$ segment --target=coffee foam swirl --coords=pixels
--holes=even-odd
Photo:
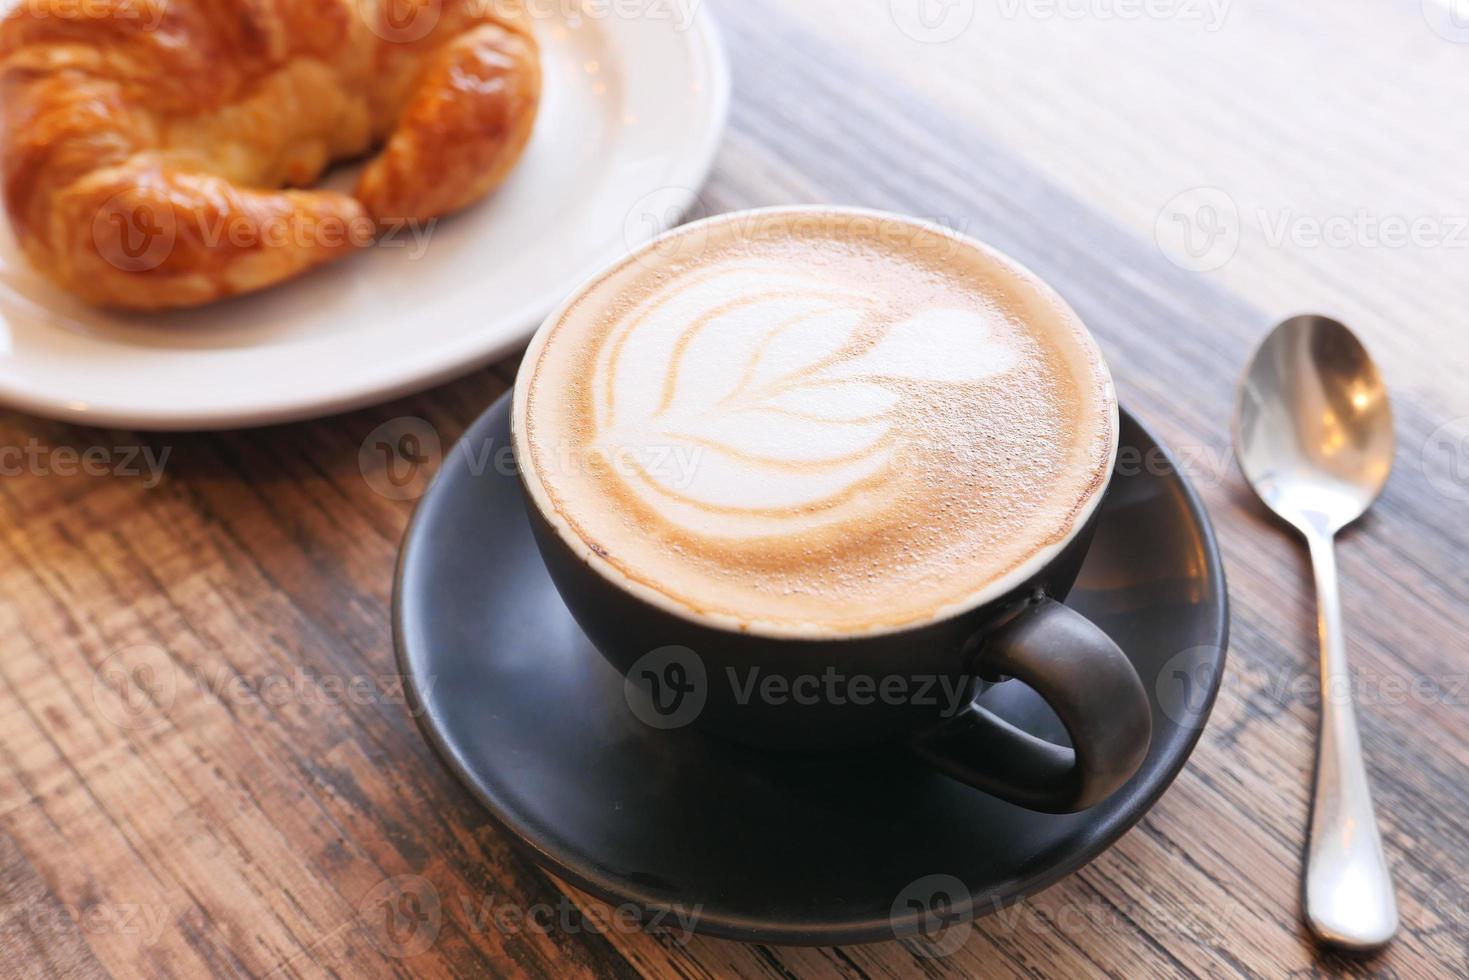
[[[591,285],[534,342],[517,388],[517,453],[530,455],[532,494],[568,535],[646,595],[660,595],[688,613],[799,633],[856,632],[900,626],[962,604],[1065,538],[1095,501],[1116,445],[1115,407],[1106,368],[1074,313],[1044,285],[994,253],[897,221],[885,234],[801,230],[775,212],[756,217],[756,225],[714,224],[626,263]]]
[[[667,282],[610,331],[590,379],[596,406],[593,448],[622,459],[631,490],[650,508],[688,530],[712,536],[752,538],[788,534],[888,504],[879,487],[870,487],[860,503],[854,493],[890,466],[905,433],[901,409],[906,390],[915,385],[975,384],[1011,370],[1019,356],[975,310],[934,307],[888,322],[882,303],[849,286],[757,259],[711,274]],[[680,453],[688,468],[657,465]]]

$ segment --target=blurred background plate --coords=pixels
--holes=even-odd
[[[6,223],[0,236],[0,401],[36,413],[85,424],[154,429],[226,428],[288,421],[342,411],[421,389],[511,353],[526,342],[541,318],[579,283],[617,255],[677,222],[710,169],[724,127],[729,97],[729,72],[717,30],[701,5],[666,4],[666,16],[618,16],[616,5],[589,6],[576,15],[572,4],[548,4],[538,26],[546,72],[545,99],[533,140],[511,179],[487,201],[415,235],[407,232],[273,290],[193,310],[154,314],[119,314],[92,309],[46,282],[25,261]],[[349,190],[356,167],[332,173],[326,185]]]

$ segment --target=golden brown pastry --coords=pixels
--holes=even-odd
[[[370,243],[383,227],[431,219],[466,206],[499,185],[517,161],[529,137],[541,98],[538,50],[521,0],[90,0],[27,0],[0,24],[0,101],[4,198],[17,238],[32,262],[55,282],[95,304],[142,309],[189,306],[269,286]],[[313,184],[331,163],[359,156],[380,145],[351,196],[324,190],[281,190]]]

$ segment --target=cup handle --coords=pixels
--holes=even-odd
[[[990,794],[1033,811],[1068,814],[1088,808],[1111,795],[1137,771],[1147,753],[1151,738],[1151,711],[1148,696],[1131,663],[1113,641],[1091,621],[1051,598],[1039,597],[984,640],[972,665],[979,675],[1012,677],[1022,680],[1045,698],[1062,722],[1075,749],[1031,736],[973,702],[955,717],[919,735],[911,746],[921,758],[947,775]]]

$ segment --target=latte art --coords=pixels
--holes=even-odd
[[[996,331],[972,310],[935,307],[889,323],[881,303],[857,291],[758,260],[708,275],[665,282],[610,331],[590,377],[595,407],[592,447],[630,464],[629,488],[645,505],[692,532],[737,539],[781,534],[884,506],[881,484],[869,487],[859,502],[853,498],[891,465],[905,433],[901,410],[910,386],[975,384],[1012,369],[1018,353],[995,337]],[[694,464],[686,469],[655,465],[679,452]]]
[[[694,615],[795,632],[847,632],[903,626],[963,604],[1064,540],[1095,503],[1116,447],[1115,403],[1101,357],[1071,310],[1042,283],[996,254],[933,230],[898,222],[802,224],[803,212],[767,212],[750,224],[713,222],[622,265],[597,281],[541,331],[528,354],[517,386],[516,443],[534,499],[559,532],[580,541],[593,560],[649,597]]]

